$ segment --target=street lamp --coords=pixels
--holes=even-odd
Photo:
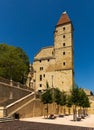
[[[34,90],[32,89],[34,89],[33,86],[33,80],[31,80],[30,83],[30,89]]]
[[[53,74],[52,76],[52,89],[53,87]]]
[[[54,102],[54,91],[53,80],[53,74],[52,77],[52,98]]]
[[[36,91],[36,71],[34,71],[35,75],[34,78],[35,76],[34,83],[34,91]]]
[[[53,74],[52,76],[52,94],[53,106],[53,113],[54,111],[54,90],[53,79]]]
[[[13,65],[10,65],[10,85],[12,86],[13,85],[12,78],[12,77]]]

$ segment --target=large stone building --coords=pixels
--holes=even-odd
[[[34,58],[33,66],[34,72],[33,77],[31,82],[32,84],[31,86],[37,91],[42,91],[46,89],[47,87],[47,82],[49,85],[49,87],[58,87],[61,91],[63,90],[67,92],[69,92],[73,85],[74,77],[74,63],[73,58],[74,60],[73,45],[73,28],[72,23],[67,13],[65,11],[61,16],[55,28],[54,35],[54,45],[52,46],[47,47],[43,48],[38,52]]]

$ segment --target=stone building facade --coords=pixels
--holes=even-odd
[[[69,92],[73,85],[74,77],[74,63],[73,42],[73,28],[72,23],[67,13],[65,11],[61,16],[55,28],[54,35],[54,45],[52,46],[47,47],[43,48],[35,55],[33,64],[32,64],[34,71],[31,84],[32,83],[31,87],[37,91],[44,91],[47,87],[47,82],[49,85],[49,87],[53,87],[58,88],[62,91],[63,90],[67,92]]]

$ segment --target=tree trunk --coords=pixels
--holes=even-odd
[[[70,106],[68,109],[68,113],[70,116]]]
[[[47,104],[47,119],[48,117],[48,102]]]
[[[76,104],[73,109],[73,121],[77,121],[77,115]]]
[[[63,111],[64,109],[64,116],[66,113],[65,105]]]

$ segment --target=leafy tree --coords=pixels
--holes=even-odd
[[[74,84],[73,89],[72,87],[71,95],[72,103],[74,107],[73,114],[73,119],[74,121],[77,120],[77,112],[76,107],[79,106],[80,106],[80,110],[82,106],[84,109],[86,107],[90,107],[90,104],[88,96],[86,94],[83,89],[79,88],[77,88],[79,87]],[[79,115],[80,115],[80,114],[79,113]]]
[[[47,119],[48,117],[48,104],[53,102],[51,91],[50,89],[47,89],[46,92],[41,95],[41,102],[42,100],[43,104],[47,104]]]
[[[64,116],[65,114],[65,106],[67,102],[67,96],[65,92],[63,90],[61,97],[60,105],[63,106],[64,106]]]
[[[81,106],[83,109],[83,113],[84,117],[85,115],[86,111],[85,113],[86,110],[85,109],[91,106],[90,105],[89,99],[84,90],[80,88],[79,91],[79,100],[80,112],[81,110]],[[80,114],[81,116],[81,113]]]
[[[70,109],[72,105],[72,100],[71,95],[68,95],[67,98],[67,102],[66,103],[68,108],[69,116],[70,114]]]
[[[53,91],[55,91],[55,101],[57,104],[57,112],[59,115],[59,107],[61,103],[62,97],[62,92],[57,88]]]
[[[24,51],[20,48],[12,46],[10,46],[6,44],[0,44],[0,76],[1,76],[8,79],[13,79],[15,81],[23,83],[25,82],[27,73],[28,73],[29,67],[29,61],[28,57]]]
[[[72,86],[71,94],[71,98],[74,109],[73,107],[73,119],[74,121],[77,120],[77,112],[76,108],[79,104],[79,90],[78,86],[74,84],[73,88]]]
[[[90,104],[89,99],[84,90],[80,88],[79,91],[79,106],[84,107],[82,108],[89,107],[90,107]]]

